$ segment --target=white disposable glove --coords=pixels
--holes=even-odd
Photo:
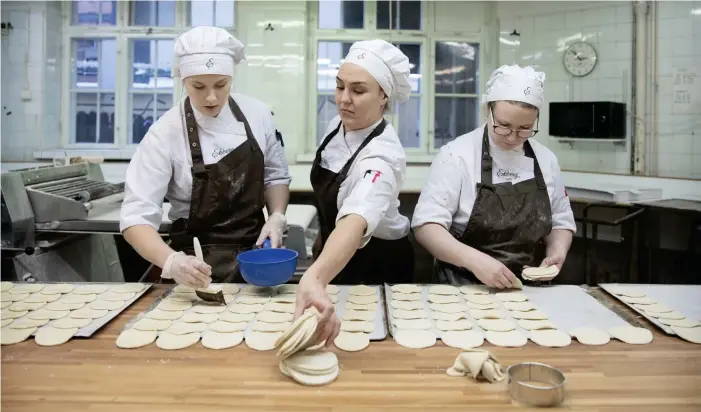
[[[287,227],[287,221],[285,215],[276,211],[268,217],[267,221],[263,227],[260,235],[256,243],[257,246],[261,246],[264,242],[266,238],[270,238],[272,248],[278,248],[282,246],[283,234]]]
[[[195,289],[207,287],[211,281],[211,266],[193,256],[189,256],[181,252],[174,252],[167,258],[162,271],[161,277],[167,279],[172,279],[179,284],[190,287]]]

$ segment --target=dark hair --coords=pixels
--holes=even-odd
[[[533,109],[537,111],[539,111],[537,107],[531,104],[524,102],[520,101],[504,100],[505,102],[519,106],[523,108],[529,109]],[[494,109],[495,105],[498,102],[494,101],[490,101],[489,103],[488,101],[488,107],[492,110]]]

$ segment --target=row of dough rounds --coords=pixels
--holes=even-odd
[[[377,316],[379,301],[379,291],[377,287],[372,287],[364,285],[348,286],[348,292],[341,317],[341,331],[338,336],[334,341],[334,345],[342,350],[350,352],[361,351],[368,347],[370,342],[370,335],[374,330]]]
[[[632,288],[621,287],[609,288],[617,298],[643,312],[650,317],[655,318],[661,323],[669,326],[677,335],[686,340],[693,343],[701,344],[701,323],[688,318],[683,314],[666,306],[647,296],[645,293],[637,291]]]
[[[484,343],[484,339],[496,346],[507,347],[519,347],[525,345],[528,339],[541,346],[554,347],[562,347],[570,345],[571,337],[575,337],[580,343],[590,345],[600,345],[608,343],[611,336],[628,343],[641,344],[652,341],[652,334],[646,329],[629,327],[613,328],[607,332],[593,328],[575,328],[568,334],[558,329],[556,325],[549,321],[546,315],[535,307],[523,292],[505,291],[490,295],[486,286],[476,285],[461,286],[439,285],[429,287],[427,300],[431,321],[427,315],[422,298],[422,288],[418,285],[393,285],[390,305],[392,309],[391,321],[395,329],[394,337],[398,344],[412,348],[423,348],[432,346],[437,342],[433,327],[441,331],[441,339],[445,345],[462,349],[478,347]],[[475,323],[485,331],[485,335],[473,330]],[[528,330],[528,337],[518,329]],[[505,311],[501,310],[503,305],[509,316],[504,316]]]
[[[155,341],[159,348],[167,350],[182,349],[193,345],[201,340],[203,346],[212,349],[224,349],[233,347],[243,342],[253,350],[266,351],[274,349],[276,340],[290,327],[295,309],[295,301],[296,285],[283,285],[277,288],[261,288],[248,285],[242,289],[236,285],[210,285],[210,288],[223,290],[227,305],[212,305],[197,298],[194,290],[178,286],[157,305],[120,334],[116,343],[119,348],[136,348],[148,345]],[[360,327],[353,322],[346,325],[346,330],[335,341],[343,350],[358,350],[363,337],[352,330]],[[327,290],[330,296],[338,296],[340,289],[334,285],[328,285]]]
[[[80,329],[88,326],[96,319],[106,316],[110,311],[123,309],[127,301],[145,289],[146,285],[140,283],[104,284],[30,283],[0,282],[0,301],[2,305],[0,340],[3,345],[20,343],[34,334],[36,343],[42,346],[51,346],[63,344],[70,340]]]

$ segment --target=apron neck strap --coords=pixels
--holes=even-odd
[[[483,134],[481,150],[481,183],[487,185],[492,185],[492,180],[493,160],[490,154],[489,145],[488,129],[487,125],[485,125]]]
[[[189,97],[187,97],[184,103],[186,130],[188,138],[188,144],[189,142],[192,161],[192,165],[194,174],[198,175],[206,172],[199,140],[199,135],[196,121]]]
[[[547,186],[544,179],[541,168],[540,168],[538,160],[530,143],[527,139],[524,143],[524,152],[526,156],[533,159],[534,167],[534,176],[539,189],[543,190],[543,189],[547,190]]]
[[[339,132],[341,127],[342,127],[342,123],[340,120],[339,123],[337,127],[325,137],[318,149],[317,152],[316,157],[320,157],[321,154],[325,148],[335,135]]]
[[[342,176],[346,176],[356,158],[361,151],[376,137],[382,134],[386,127],[387,123],[384,117],[381,122],[364,140],[358,148],[339,173]]]

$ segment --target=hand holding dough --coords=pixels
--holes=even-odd
[[[477,380],[484,379],[491,383],[503,381],[505,377],[501,366],[498,361],[489,351],[481,349],[470,349],[468,348],[458,355],[452,367],[447,370],[447,374],[451,376],[464,376],[468,375]]]

